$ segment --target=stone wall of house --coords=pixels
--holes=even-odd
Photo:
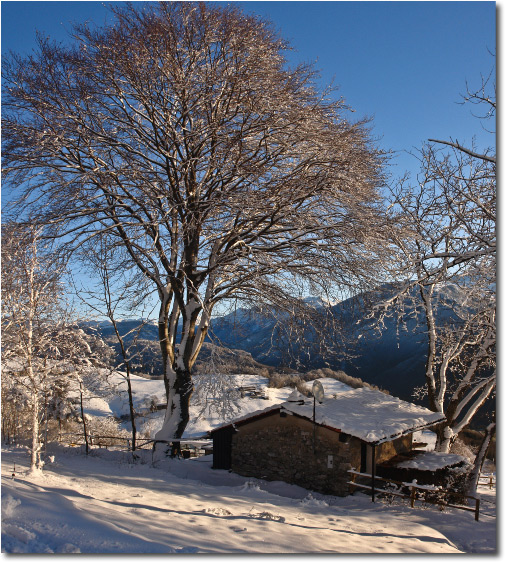
[[[317,425],[314,451],[314,426],[310,421],[293,415],[282,417],[278,412],[273,415],[237,427],[238,431],[233,435],[232,448],[232,470],[242,475],[293,483],[309,489],[332,495],[346,495],[349,491],[347,469],[360,467],[361,441],[345,435],[343,443],[338,432]]]

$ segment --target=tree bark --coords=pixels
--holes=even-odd
[[[435,446],[435,450],[439,452],[445,453],[449,453],[452,445],[455,441],[457,437],[457,433],[455,433],[450,426],[450,422],[444,422],[444,423],[436,427],[435,431],[437,435],[437,441]]]
[[[130,369],[129,362],[127,362],[126,365],[127,372],[126,377],[128,392],[129,406],[130,414],[132,429],[132,451],[136,451],[136,429],[135,414],[133,402],[133,394],[131,384],[130,373]]]
[[[468,485],[468,491],[469,495],[475,495],[477,492],[478,483],[486,455],[496,430],[496,422],[494,421],[486,427],[484,438],[480,446],[475,459],[473,468],[470,477]]]
[[[41,446],[39,438],[39,404],[38,395],[34,392],[32,395],[32,441],[30,455],[30,471],[32,472],[41,468],[40,463],[40,454]]]
[[[85,442],[85,448],[86,454],[87,456],[89,452],[89,448],[88,435],[86,422],[85,415],[83,405],[83,386],[81,381],[80,384],[80,404],[81,416],[83,425],[83,429]]]

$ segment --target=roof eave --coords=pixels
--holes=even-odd
[[[415,427],[393,435],[388,437],[383,438],[375,441],[368,441],[365,439],[361,439],[372,445],[377,445],[381,444],[385,442],[391,441],[404,436],[409,435],[412,433],[426,429],[434,426],[439,424],[445,420],[445,415],[439,419],[432,422]]]
[[[235,421],[232,421],[226,424],[217,427],[208,432],[211,435],[217,431],[230,427],[240,426],[253,420],[260,419],[268,416],[280,411],[281,404],[279,406],[268,409],[255,414],[251,414],[251,415]]]

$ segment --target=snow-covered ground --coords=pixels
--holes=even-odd
[[[491,554],[496,548],[494,490],[482,487],[482,511],[480,521],[475,523],[473,513],[451,509],[439,512],[435,506],[410,508],[405,504],[371,503],[370,497],[361,494],[340,498],[309,492],[297,486],[248,478],[224,471],[211,469],[211,456],[188,460],[166,460],[153,468],[147,450],[143,463],[133,464],[127,453],[95,449],[88,458],[78,449],[55,447],[51,452],[55,459],[40,474],[28,475],[27,452],[20,448],[2,450],[2,551],[9,553],[344,553],[417,553],[426,554],[467,553]]]
[[[133,464],[130,453],[94,449],[87,458],[81,449],[53,445],[49,452],[55,460],[47,463],[42,473],[28,475],[28,454],[24,448],[2,450],[2,551],[8,553],[312,553],[493,553],[496,548],[495,489],[482,488],[481,520],[475,523],[473,513],[451,509],[441,512],[434,506],[410,508],[398,499],[391,505],[386,502],[371,503],[370,497],[359,493],[345,498],[326,496],[281,482],[267,482],[211,468],[212,456],[185,460],[167,459],[152,466],[150,451],[143,451],[141,459]],[[267,388],[268,379],[250,375],[237,375],[232,383],[236,386],[254,386],[265,391],[266,399],[244,396],[236,401],[237,409],[230,414],[231,419],[284,402],[293,390]],[[124,380],[115,374],[112,381],[124,391],[90,399],[86,403],[87,414],[100,417],[119,416],[129,413]],[[165,402],[163,381],[132,377],[136,409],[145,410],[153,397],[159,403]],[[209,406],[196,420],[200,408],[194,404],[192,411],[193,420],[186,430],[185,437],[198,436],[226,421]],[[139,419],[138,427],[153,434],[161,427],[164,411],[158,411]],[[350,391],[350,387],[332,379],[320,379],[327,396]],[[429,444],[425,450],[433,449],[433,433],[420,431],[413,439]]]

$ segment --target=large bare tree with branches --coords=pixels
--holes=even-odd
[[[138,271],[140,279],[149,281],[159,297],[159,334],[168,404],[164,426],[157,439],[180,438],[189,419],[189,402],[193,387],[190,371],[204,342],[215,305],[225,299],[256,296],[280,306],[291,300],[294,286],[322,291],[332,286],[349,291],[360,289],[373,262],[375,282],[378,278],[382,215],[379,194],[383,156],[372,146],[366,122],[352,123],[345,119],[345,104],[330,90],[320,93],[315,85],[316,74],[311,66],[286,67],[285,44],[268,23],[241,13],[235,8],[189,3],[164,2],[114,10],[114,24],[100,29],[77,26],[72,46],[57,45],[40,38],[38,53],[25,58],[13,55],[5,61],[3,84],[4,183],[23,190],[16,207],[74,251],[97,236],[112,241],[123,267]]]

